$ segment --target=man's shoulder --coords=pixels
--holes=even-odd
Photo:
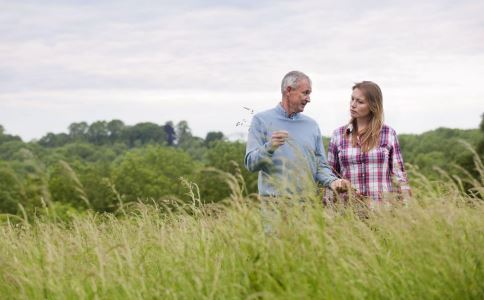
[[[274,118],[277,116],[277,112],[276,112],[275,108],[270,108],[272,109],[268,109],[258,112],[253,115],[253,119],[264,122]]]
[[[254,117],[261,117],[274,115],[276,113],[276,109],[274,108],[269,108],[271,109],[266,109],[262,111],[258,112],[254,114]]]

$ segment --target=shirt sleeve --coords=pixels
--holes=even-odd
[[[272,158],[273,152],[270,150],[271,146],[269,141],[267,141],[267,131],[262,121],[255,115],[252,120],[248,135],[248,139],[246,147],[246,152],[244,160],[245,167],[252,172],[263,170],[264,171],[268,171],[268,167],[272,164]]]
[[[391,174],[395,176],[399,184],[401,191],[406,190],[410,191],[410,187],[408,183],[407,173],[406,172],[404,166],[403,158],[401,152],[397,135],[395,131],[391,129],[392,145],[392,156],[390,159],[390,170]]]
[[[324,187],[330,187],[330,184],[338,178],[334,175],[328,162],[326,159],[323,141],[319,128],[318,129],[318,134],[316,144],[316,150],[315,154],[318,162],[318,166],[316,176],[316,181],[320,182]]]
[[[333,134],[329,143],[328,150],[328,163],[329,165],[336,174],[337,175],[341,173],[340,161],[339,160],[337,144],[338,144],[338,133],[335,131]]]

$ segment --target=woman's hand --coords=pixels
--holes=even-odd
[[[346,192],[351,188],[351,184],[348,180],[344,179],[337,179],[330,184],[331,189],[336,192],[339,193]]]

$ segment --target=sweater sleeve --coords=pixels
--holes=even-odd
[[[329,187],[332,182],[338,178],[333,174],[333,173],[326,159],[323,141],[319,128],[318,129],[318,134],[316,144],[316,150],[315,154],[318,161],[318,166],[316,176],[316,181],[320,182],[324,187]]]
[[[245,167],[252,172],[263,170],[263,171],[267,171],[268,167],[272,164],[272,157],[273,153],[270,149],[270,141],[267,141],[267,130],[264,125],[262,121],[256,116],[253,117],[249,130],[248,139],[246,147],[246,152],[244,160]]]

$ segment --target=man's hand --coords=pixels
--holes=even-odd
[[[283,130],[278,130],[280,131],[275,131],[272,133],[271,140],[271,150],[274,151],[285,143],[288,138],[288,132]]]
[[[351,188],[351,184],[348,180],[344,179],[338,179],[334,181],[333,181],[330,186],[332,190],[339,193],[346,192]]]

